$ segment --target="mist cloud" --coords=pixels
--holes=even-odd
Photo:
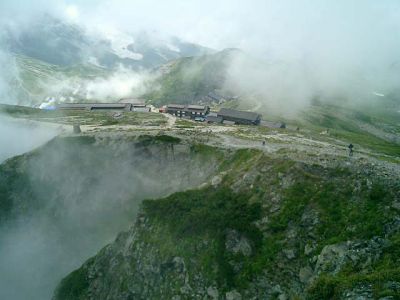
[[[27,0],[12,1],[6,0],[0,4],[0,10],[4,20],[29,20],[28,16],[38,15],[45,12],[67,19],[74,15],[74,21],[89,28],[100,26],[119,29],[126,32],[134,32],[140,30],[156,31],[169,35],[175,35],[186,40],[221,50],[228,47],[236,47],[261,54],[265,54],[272,58],[297,58],[317,53],[322,49],[330,49],[326,55],[344,51],[351,60],[359,56],[361,61],[377,54],[375,50],[384,48],[384,52],[378,54],[393,55],[398,50],[400,33],[400,4],[395,0],[374,1],[370,0],[344,0],[325,2],[311,0],[289,1],[256,0],[249,3],[241,0],[201,1],[194,0],[184,1],[175,0],[169,1],[147,0],[110,0],[90,1],[86,0],[64,1],[59,0],[51,1],[40,0],[33,3]],[[363,49],[361,57],[359,49]]]
[[[17,120],[4,116],[0,114],[0,143],[1,147],[0,152],[0,165],[5,160],[14,156],[19,155],[32,150],[38,147],[58,134],[59,132],[55,126],[47,126],[32,122]]]
[[[305,106],[312,97],[334,98],[339,97],[346,98],[350,101],[363,101],[377,94],[387,94],[396,88],[400,72],[400,62],[398,56],[400,52],[400,3],[395,0],[357,0],[321,1],[311,0],[289,1],[256,0],[251,2],[238,0],[205,1],[111,0],[90,1],[78,0],[35,1],[34,5],[29,1],[16,1],[7,0],[2,2],[0,10],[4,20],[26,24],[36,15],[46,12],[84,27],[89,31],[98,33],[119,30],[130,33],[144,30],[160,37],[175,35],[185,40],[220,50],[231,47],[239,48],[265,63],[255,64],[248,61],[236,60],[229,70],[227,88],[236,88],[241,92],[246,91],[271,107],[278,106],[283,103],[292,108]],[[18,29],[24,26],[13,26]]]
[[[13,205],[12,211],[8,213],[6,222],[0,224],[0,298],[20,300],[31,299],[49,299],[60,280],[107,244],[113,240],[120,231],[126,230],[135,219],[138,206],[144,198],[157,198],[178,191],[193,188],[207,180],[217,166],[212,156],[205,161],[191,152],[190,145],[172,148],[162,144],[141,147],[131,141],[117,137],[93,140],[88,136],[53,140],[34,155],[27,156],[17,164],[15,172],[19,174],[12,186],[2,187],[11,189]],[[0,172],[0,177],[6,175]]]
[[[143,71],[135,71],[121,67],[105,76],[101,76],[88,79],[76,76],[72,77],[64,77],[54,80],[43,81],[40,83],[46,93],[42,95],[43,100],[47,96],[54,99],[58,102],[64,102],[84,100],[93,101],[114,102],[126,97],[138,97],[146,92],[147,83],[157,77],[158,73],[151,73]]]
[[[12,87],[16,87],[18,85],[18,81],[15,80],[18,78],[18,70],[15,63],[15,60],[8,52],[4,51],[0,47],[0,64],[1,68],[0,75],[0,103],[16,103],[16,96]],[[0,43],[2,37],[0,33]]]

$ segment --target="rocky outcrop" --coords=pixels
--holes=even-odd
[[[121,134],[109,136],[98,135],[58,137],[34,151],[11,159],[0,166],[0,268],[3,275],[0,281],[0,299],[27,299],[28,295],[33,299],[49,299],[60,280],[111,241],[115,239],[118,233],[131,227],[143,199],[156,198],[187,189],[195,188],[201,184],[208,183],[210,177],[216,173],[219,163],[216,158],[220,151],[215,148],[202,148],[169,136],[158,135],[150,136],[125,136]],[[20,290],[14,287],[2,288],[9,281],[21,286]],[[172,255],[161,262],[166,266],[178,255]],[[114,271],[115,278],[121,278],[130,274]],[[13,263],[17,254],[19,264]],[[35,274],[35,278],[31,279],[31,269]],[[85,272],[80,272],[78,278],[82,277]],[[87,281],[91,281],[94,277],[87,277]],[[22,253],[25,246],[29,251]]]
[[[115,242],[106,247],[94,258],[88,261],[81,269],[90,285],[74,287],[75,276],[73,272],[69,277],[65,278],[55,293],[55,299],[94,299],[98,300],[107,299],[201,299],[208,297],[212,299],[218,299],[220,291],[215,287],[216,283],[207,281],[198,268],[196,272],[195,266],[181,257],[172,255],[163,256],[159,248],[145,241],[151,235],[159,234],[159,228],[152,227],[144,216],[140,216],[135,226],[130,231],[120,234]]]
[[[365,299],[384,298],[377,291],[384,290],[386,294],[397,295],[397,285],[400,271],[397,267],[400,225],[397,209],[391,203],[400,196],[395,183],[380,182],[372,174],[366,180],[348,170],[322,168],[322,167],[266,158],[257,153],[242,152],[232,157],[240,157],[239,162],[226,164],[223,172],[211,178],[209,183],[196,190],[170,198],[150,201],[134,226],[80,268],[89,284],[75,290],[73,273],[60,284],[54,299],[276,299]],[[71,293],[80,297],[70,298]]]
[[[361,269],[365,269],[370,266],[379,259],[385,248],[390,246],[390,242],[385,239],[377,237],[367,241],[351,241],[325,246],[316,258],[316,263],[314,269],[314,277],[323,273],[338,274],[343,267],[348,264],[359,267]]]
[[[229,230],[226,235],[226,241],[225,243],[227,251],[236,254],[241,254],[247,257],[251,255],[252,253],[252,248],[250,243],[248,239],[235,230]]]

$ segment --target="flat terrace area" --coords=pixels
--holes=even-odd
[[[144,133],[153,135],[166,134],[196,143],[228,148],[250,148],[260,150],[273,155],[289,158],[301,162],[314,163],[325,166],[339,164],[369,164],[380,166],[386,170],[381,174],[400,174],[400,156],[397,152],[399,147],[395,145],[384,148],[376,147],[372,144],[356,144],[354,156],[349,158],[347,148],[349,141],[338,137],[333,133],[328,133],[317,130],[303,128],[299,132],[294,126],[284,129],[250,125],[238,125],[208,124],[204,122],[198,122],[177,118],[169,114],[153,113],[90,111],[46,111],[24,107],[10,106],[0,106],[0,113],[31,122],[33,127],[38,122],[58,127],[61,135],[74,135],[72,126],[79,123],[82,135],[94,135],[99,138],[106,137],[122,137],[140,135]]]
[[[82,108],[82,107],[75,109],[61,110],[44,110],[21,106],[0,105],[0,112],[16,118],[20,118],[43,122],[53,123],[65,125],[71,125],[78,124],[82,126],[102,127],[123,125],[142,126],[161,126],[167,124],[167,119],[164,115],[157,113],[143,112],[102,110],[104,109],[88,110]]]

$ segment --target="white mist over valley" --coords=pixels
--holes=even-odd
[[[204,299],[221,300],[268,299],[371,299],[388,300],[400,298],[400,3],[396,0],[279,1],[207,0],[35,0],[1,0],[0,9],[0,300]]]

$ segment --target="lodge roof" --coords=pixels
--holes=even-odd
[[[177,104],[168,104],[167,107],[167,109],[184,109],[185,107],[185,105]]]
[[[220,123],[224,122],[223,121],[222,117],[215,116],[211,116],[209,114],[206,118],[207,122]]]
[[[231,109],[225,108],[221,108],[218,114],[219,117],[228,118],[240,119],[247,120],[253,122],[254,122],[260,119],[261,117],[261,115],[253,112],[242,111]]]
[[[58,105],[57,108],[62,110],[75,109],[79,109],[83,110],[88,109],[86,110],[99,109],[130,109],[132,105],[133,104],[127,103],[64,103]]]
[[[170,104],[168,105],[167,106],[167,110],[181,110],[190,112],[193,111],[199,111],[204,112],[206,113],[209,109],[209,107],[208,106],[198,105],[188,105],[174,104]]]

